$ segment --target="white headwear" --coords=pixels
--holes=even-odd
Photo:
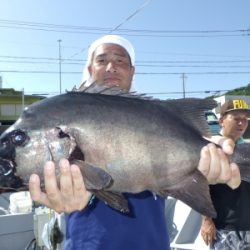
[[[90,46],[88,50],[88,56],[87,60],[83,73],[82,83],[85,82],[84,85],[85,87],[90,85],[93,82],[90,75],[88,70],[88,66],[91,64],[92,56],[97,47],[103,44],[109,43],[118,45],[124,48],[127,52],[129,54],[132,66],[134,66],[135,62],[135,54],[134,49],[131,43],[126,39],[120,36],[116,35],[106,35],[94,41]]]

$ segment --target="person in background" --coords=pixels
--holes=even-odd
[[[249,211],[250,203],[250,183],[243,180],[238,188],[234,189],[229,188],[227,185],[221,184],[210,186],[211,197],[217,213],[217,217],[214,219],[203,216],[203,219],[201,229],[201,234],[206,244],[210,245],[210,249],[219,250],[223,250],[250,249],[250,215]],[[230,138],[237,144],[244,142],[243,136],[248,126],[248,121],[250,110],[247,103],[243,100],[227,100],[221,107],[220,118],[219,120],[221,127],[220,135]]]
[[[29,186],[32,199],[53,209],[60,213],[66,212],[66,232],[65,249],[118,250],[136,250],[140,249],[147,250],[170,250],[169,241],[164,211],[165,209],[165,200],[146,191],[138,194],[124,194],[130,204],[131,212],[127,214],[120,213],[114,210],[96,198],[92,197],[90,192],[85,189],[82,175],[77,165],[70,165],[68,161],[64,159],[59,163],[61,174],[58,182],[55,172],[55,166],[53,162],[46,162],[44,170],[45,188],[46,192],[41,191],[39,178],[36,174],[31,175]],[[102,84],[119,87],[124,90],[129,91],[131,87],[135,69],[135,56],[133,47],[130,42],[122,37],[114,35],[107,35],[97,40],[90,45],[88,52],[88,57],[84,73],[84,85],[79,88],[80,90],[95,81],[98,84]],[[238,167],[234,164],[229,164],[228,159],[221,149],[218,149],[211,143],[202,149],[200,161],[198,168],[207,178],[210,183],[216,183],[221,181],[232,187],[240,185],[240,175]],[[226,153],[232,153],[234,145],[233,141],[220,137],[212,139],[216,142],[220,143]],[[223,169],[219,173],[217,169]]]

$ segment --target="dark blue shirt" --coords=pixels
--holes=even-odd
[[[155,198],[150,192],[144,192],[137,194],[125,194],[129,202],[130,212],[128,215],[114,210],[96,198],[93,200],[92,204],[88,206],[82,211],[72,213],[66,216],[66,236],[65,249],[70,250],[153,250],[168,250],[170,249],[165,217],[164,213],[165,209],[165,200],[159,197]]]

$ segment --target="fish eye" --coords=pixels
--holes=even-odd
[[[23,146],[28,139],[28,137],[24,131],[20,130],[16,130],[14,131],[13,131],[11,135],[11,139],[12,143],[18,146]]]

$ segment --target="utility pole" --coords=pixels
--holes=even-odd
[[[185,92],[186,94],[185,87],[185,79],[187,78],[185,74],[183,73],[181,77],[182,78],[182,82],[183,94],[183,98],[185,98]]]
[[[62,89],[61,82],[61,41],[62,41],[60,38],[58,41],[57,39],[59,46],[59,91],[61,95],[61,87]]]
[[[25,104],[25,99],[24,92],[24,88],[22,88],[22,112],[24,110]]]

